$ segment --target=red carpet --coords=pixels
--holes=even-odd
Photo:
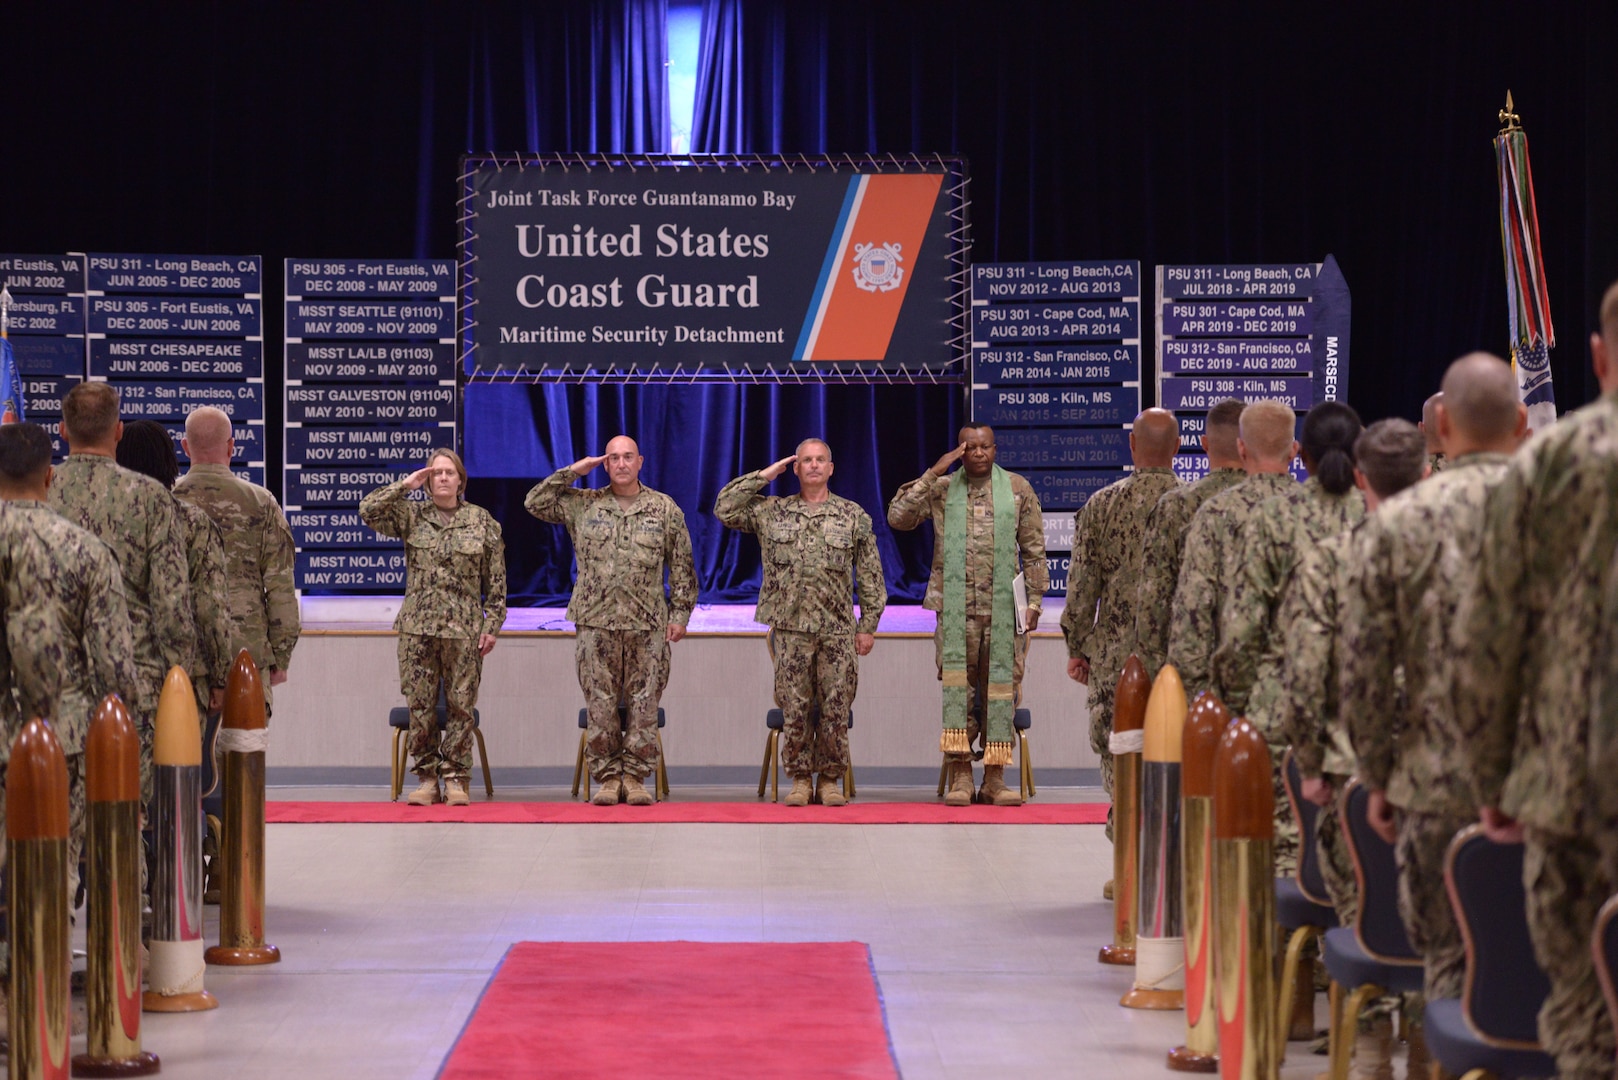
[[[437,1076],[442,1080],[512,1080],[516,1078],[587,1078],[647,1076],[665,1080],[711,1080],[715,1078],[898,1078],[867,946],[858,942],[781,944],[670,942],[593,943],[519,942],[509,949]]]
[[[646,807],[599,807],[583,802],[488,802],[476,798],[469,807],[419,807],[400,802],[273,801],[266,804],[266,822],[276,824],[321,823],[395,824],[456,822],[477,823],[612,823],[901,824],[1090,825],[1106,823],[1107,804],[1093,803],[1042,803],[1037,800],[1013,809],[978,805],[954,809],[935,802],[856,802],[841,808],[815,806],[792,808],[768,802],[688,802],[674,799]]]

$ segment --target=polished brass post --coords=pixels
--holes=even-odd
[[[1218,1043],[1211,923],[1212,833],[1212,769],[1218,744],[1230,716],[1216,695],[1204,690],[1195,700],[1186,721],[1182,749],[1182,809],[1184,829],[1182,855],[1185,934],[1185,1004],[1187,1033],[1185,1043],[1169,1052],[1168,1067],[1177,1071],[1212,1073],[1218,1071]]]
[[[1243,718],[1228,726],[1218,747],[1214,769],[1214,802],[1213,919],[1217,981],[1220,1073],[1224,1080],[1277,1080],[1280,1063],[1276,1036],[1275,969],[1274,797],[1271,756],[1263,735]]]
[[[58,1080],[69,1075],[70,1010],[69,1001],[68,797],[66,758],[49,722],[37,718],[26,724],[11,746],[5,785],[10,965],[8,993],[9,1048],[8,1073],[10,1080]]]
[[[222,839],[219,855],[223,869],[220,910],[220,944],[205,951],[206,963],[225,965],[253,965],[279,962],[279,950],[264,941],[265,882],[264,875],[266,714],[263,689],[256,666],[245,649],[239,652],[228,676],[219,741],[224,760],[225,801]]]
[[[1139,658],[1132,654],[1126,663],[1116,685],[1110,749],[1114,760],[1113,789],[1113,873],[1114,941],[1100,950],[1099,961],[1105,964],[1127,966],[1136,962],[1136,918],[1137,914],[1140,774],[1144,724],[1151,683]]]

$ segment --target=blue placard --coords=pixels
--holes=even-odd
[[[1071,261],[976,265],[972,268],[972,296],[974,304],[1041,299],[1063,299],[1139,297],[1139,262],[1134,260],[1085,260]]]
[[[1127,475],[1126,471],[1117,469],[1095,470],[1063,469],[1016,470],[1033,486],[1043,511],[1047,513],[1062,510],[1075,511],[1081,508],[1095,492]]]
[[[265,459],[264,444],[264,427],[262,422],[233,424],[232,433],[234,444],[233,463],[263,463]],[[164,424],[173,439],[176,453],[183,465],[189,464],[189,459],[180,443],[185,430],[183,422],[168,421]]]
[[[1140,376],[1140,344],[1015,346],[977,349],[973,352],[973,383],[981,385],[1005,384],[1074,383],[1138,383]]]
[[[1032,388],[974,387],[971,394],[972,418],[979,423],[1020,426],[1117,425],[1132,423],[1139,410],[1140,393],[1138,387],[1076,388]]]
[[[358,296],[373,297],[382,296],[447,298],[455,296],[455,265],[448,260],[370,259],[349,259],[345,260],[292,258],[285,260],[285,290],[288,299],[301,298]]]
[[[315,547],[397,547],[401,542],[395,538],[384,537],[362,523],[357,509],[307,509],[288,512],[286,516],[296,545],[300,549]]]
[[[1165,335],[1226,336],[1307,336],[1313,329],[1314,316],[1313,303],[1308,300],[1281,300],[1264,302],[1174,302],[1163,305],[1162,331]]]
[[[304,342],[286,344],[286,378],[292,382],[333,380],[352,381],[387,381],[420,380],[453,382],[457,375],[453,344],[434,342],[352,342],[312,343]]]
[[[289,386],[286,391],[286,420],[290,423],[320,423],[351,424],[358,423],[451,422],[455,420],[455,387],[432,384],[399,386],[383,385],[308,384],[300,386]]]
[[[85,299],[82,295],[24,294],[14,297],[9,310],[8,333],[23,335],[42,334],[65,336],[82,335],[85,331]]]
[[[125,382],[109,379],[120,395],[120,416],[124,421],[143,418],[164,421],[182,420],[194,409],[204,406],[218,407],[237,422],[263,419],[263,385],[242,383]]]
[[[307,465],[368,465],[391,466],[410,464],[425,466],[428,453],[435,448],[454,446],[455,428],[436,425],[368,426],[357,428],[288,426],[285,431],[287,462]]]
[[[1218,375],[1214,376],[1179,376],[1162,378],[1160,385],[1161,406],[1172,411],[1209,409],[1224,399],[1233,398],[1247,402],[1267,399],[1282,401],[1296,411],[1303,412],[1312,407],[1314,400],[1313,381],[1310,376],[1247,377]]]
[[[0,254],[0,286],[14,292],[81,293],[85,290],[84,257],[79,255],[52,255]]]
[[[1316,265],[1306,264],[1165,265],[1162,269],[1162,293],[1164,297],[1205,298],[1302,297],[1313,295],[1316,278]]]
[[[76,386],[83,381],[82,377],[37,375],[24,373],[21,378],[25,413],[30,420],[36,419],[36,414],[60,417],[62,410],[62,399]]]
[[[255,298],[223,297],[208,298],[156,296],[146,297],[90,296],[89,322],[90,333],[114,336],[171,337],[261,337],[261,301]]]
[[[146,340],[100,337],[89,342],[90,374],[94,378],[149,376],[165,376],[172,379],[242,379],[259,380],[263,379],[263,344],[261,340],[202,339]]]
[[[289,301],[286,305],[286,334],[289,339],[454,339],[454,301],[418,300],[315,300]]]
[[[386,589],[402,591],[405,581],[405,554],[401,551],[373,550],[342,550],[299,552],[294,556],[299,588],[304,589]]]
[[[1114,300],[1076,303],[1056,301],[1039,304],[1019,304],[979,306],[972,307],[972,343],[1043,341],[1130,340],[1139,339],[1139,301]]]
[[[85,370],[85,339],[81,337],[69,337],[30,335],[10,339],[18,371],[23,374],[58,375],[75,375],[82,377]]]
[[[363,498],[372,491],[409,475],[415,468],[396,470],[363,467],[328,469],[308,469],[289,467],[284,473],[287,508],[310,506],[339,506],[356,507]]]
[[[259,295],[262,291],[262,258],[258,256],[219,256],[92,253],[89,257],[88,289],[92,292],[118,293]]]
[[[1194,338],[1165,338],[1162,343],[1162,369],[1165,374],[1192,374],[1210,372],[1229,372],[1251,374],[1310,372],[1313,366],[1313,344],[1310,338],[1236,338],[1216,339]]]
[[[996,429],[997,463],[1006,468],[1017,470],[1034,467],[1057,468],[1091,468],[1122,469],[1131,463],[1128,430],[1102,428],[1006,428]]]

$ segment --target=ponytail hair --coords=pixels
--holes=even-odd
[[[1301,451],[1313,477],[1317,478],[1326,492],[1333,495],[1343,495],[1354,486],[1353,446],[1364,428],[1356,412],[1344,403],[1324,402],[1311,409],[1303,421],[1301,437]]]

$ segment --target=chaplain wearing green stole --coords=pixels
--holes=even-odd
[[[982,756],[986,768],[978,800],[999,805],[1020,805],[1019,791],[1004,784],[1003,769],[1011,763],[1014,743],[1013,715],[1020,693],[1028,642],[1027,633],[1018,633],[1012,579],[1024,573],[1028,606],[1025,617],[1026,632],[1037,628],[1048,583],[1041,512],[1035,492],[1025,478],[996,466],[994,432],[987,424],[962,427],[959,444],[917,479],[901,487],[888,507],[888,523],[895,530],[910,530],[931,519],[936,534],[932,570],[923,606],[939,613],[935,635],[939,675],[943,685],[943,728],[940,747],[951,763],[946,804],[967,806],[974,798],[973,756]],[[945,476],[958,460],[963,467],[951,476]],[[981,750],[975,755],[971,744],[981,739]]]

